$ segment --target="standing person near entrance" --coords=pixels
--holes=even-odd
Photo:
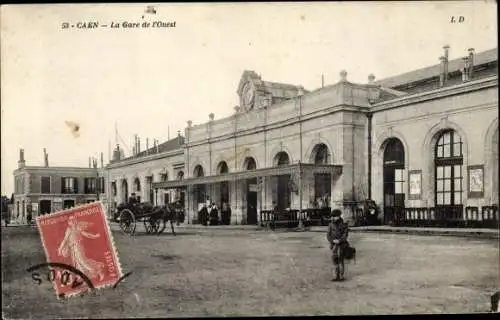
[[[343,220],[341,216],[341,211],[337,209],[334,209],[331,215],[331,219],[328,228],[327,235],[327,239],[330,244],[330,248],[332,251],[332,259],[334,266],[334,277],[332,281],[344,281],[344,251],[348,244],[347,242],[348,232],[348,226]]]
[[[221,215],[222,217],[222,224],[225,225],[230,225],[231,217],[231,209],[226,201],[222,205]]]
[[[27,210],[27,224],[30,226],[32,223],[32,206],[30,205],[28,205]]]

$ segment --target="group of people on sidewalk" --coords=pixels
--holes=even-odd
[[[198,217],[201,224],[206,226],[211,225],[230,225],[231,219],[231,209],[225,201],[222,205],[222,209],[220,211],[215,202],[208,203],[204,203],[201,207],[198,212]]]

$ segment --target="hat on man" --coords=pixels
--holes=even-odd
[[[337,209],[334,209],[331,214],[332,217],[340,217],[342,213],[341,210]]]

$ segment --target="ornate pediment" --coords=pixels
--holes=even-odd
[[[242,112],[247,112],[254,109],[264,108],[283,101],[295,98],[308,92],[303,87],[289,84],[264,81],[262,79],[255,71],[243,71],[243,74],[240,80],[237,92],[240,98],[240,107],[238,110]]]
[[[258,84],[261,82],[261,78],[258,74],[253,71],[244,71],[239,84],[237,92],[240,98],[241,111],[245,112],[249,111],[253,109],[256,101],[257,89]]]

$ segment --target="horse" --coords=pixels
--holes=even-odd
[[[178,225],[184,221],[182,211],[175,208],[173,204],[169,204],[157,207],[152,211],[154,212],[151,216],[153,220],[160,220],[164,223],[161,229],[158,229],[157,234],[161,234],[166,228],[167,221],[170,221],[171,230],[173,235],[176,235],[174,227],[174,221]]]
[[[184,219],[183,210],[176,210],[172,204],[158,206],[154,206],[148,202],[143,202],[145,203],[131,204],[123,203],[117,206],[114,216],[114,220],[118,222],[122,210],[126,209],[130,210],[140,219],[147,219],[151,225],[152,231],[156,234],[161,234],[166,228],[167,221],[170,221],[171,229],[173,234],[176,235],[174,228],[174,221],[178,225],[185,220]],[[162,228],[160,228],[160,221],[164,222]]]

